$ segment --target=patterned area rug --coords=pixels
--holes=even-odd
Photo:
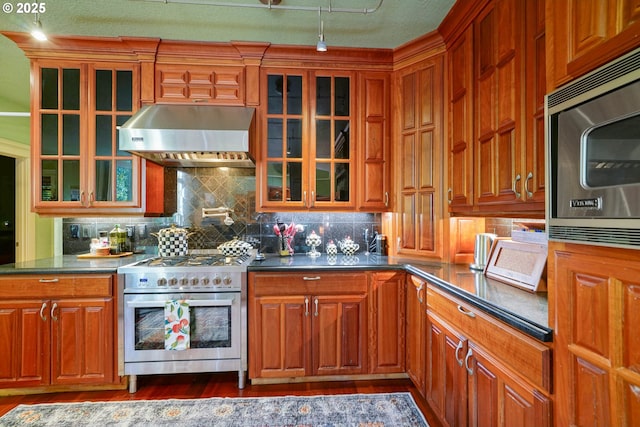
[[[220,398],[153,400],[19,405],[0,418],[0,426],[156,426],[248,426],[299,426],[307,427],[350,426],[367,427],[412,426],[429,427],[426,421],[409,392],[397,393],[363,394],[319,396],[298,396],[251,398]]]

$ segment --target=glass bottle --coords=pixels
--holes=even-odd
[[[126,230],[122,228],[117,224],[116,224],[109,234],[110,252],[112,255],[119,254],[125,252],[126,246],[126,241],[127,235]]]

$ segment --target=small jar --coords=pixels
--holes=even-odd
[[[326,252],[328,256],[336,256],[338,251],[337,247],[333,240],[330,240],[326,247]]]
[[[90,254],[94,255],[97,253],[97,249],[102,246],[101,245],[100,241],[98,238],[94,238],[91,240],[90,247]]]

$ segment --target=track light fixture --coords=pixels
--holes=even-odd
[[[322,9],[320,8],[318,9],[319,23],[319,32],[318,37],[319,39],[317,43],[316,50],[319,52],[323,52],[327,51],[327,46],[324,37],[323,23],[322,19],[321,14]]]
[[[39,13],[36,11],[33,25],[31,32],[32,37],[39,41],[44,41],[48,40],[46,35],[42,29],[42,24],[39,18]],[[45,4],[40,5],[36,3],[36,9],[37,10],[42,6]]]

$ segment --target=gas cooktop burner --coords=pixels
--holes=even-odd
[[[251,258],[250,254],[234,257],[225,256],[220,254],[210,254],[206,255],[194,255],[186,256],[164,257],[156,257],[141,261],[135,264],[135,266],[142,267],[165,267],[214,266],[221,266],[242,265]]]

